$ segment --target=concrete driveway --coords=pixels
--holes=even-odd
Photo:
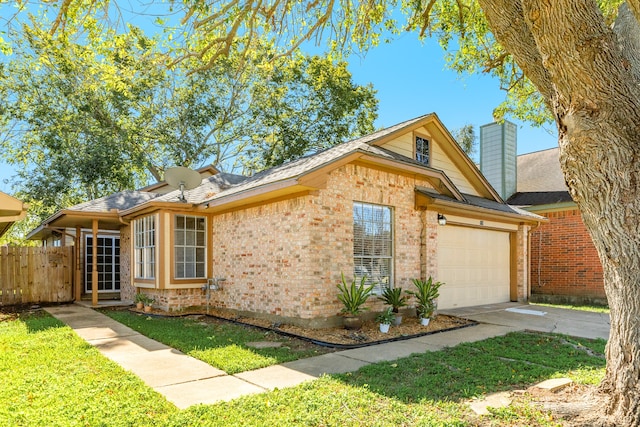
[[[482,323],[506,326],[521,330],[529,330],[558,333],[585,338],[598,338],[609,339],[610,319],[608,314],[517,303],[505,303],[444,310],[439,311],[443,314],[448,314],[470,319]]]

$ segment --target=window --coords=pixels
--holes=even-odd
[[[429,140],[419,136],[415,137],[416,144],[415,148],[416,156],[416,161],[417,161],[426,165],[429,165],[429,159],[430,151]]]
[[[142,279],[154,279],[155,275],[155,266],[156,262],[155,255],[155,216],[151,215],[143,218],[134,220],[133,224],[135,263],[135,278]]]
[[[175,216],[174,240],[175,262],[175,278],[206,278],[205,260],[206,258],[206,218],[180,215]]]
[[[357,278],[367,276],[367,283],[375,285],[375,293],[380,294],[384,288],[392,287],[393,245],[392,211],[390,207],[355,202],[353,207],[354,227],[354,272]]]

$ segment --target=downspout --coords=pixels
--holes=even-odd
[[[543,231],[539,230],[538,252],[538,257],[537,262],[538,260],[537,271],[537,275],[538,287],[540,288],[542,287],[541,280],[541,275],[540,277],[541,269],[542,248],[542,232]]]

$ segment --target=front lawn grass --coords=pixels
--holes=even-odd
[[[538,303],[531,303],[531,305],[535,305],[542,306],[558,308],[584,311],[588,311],[592,312],[609,314],[610,310],[608,306],[596,305],[582,305],[560,304]]]
[[[551,334],[517,333],[434,352],[415,355],[392,362],[367,366],[354,373],[327,377],[295,387],[250,396],[214,405],[199,405],[180,411],[134,376],[124,371],[78,337],[72,330],[45,313],[0,321],[0,425],[23,426],[41,425],[54,426],[301,426],[471,426],[480,424],[467,408],[463,399],[499,391],[523,387],[550,377],[568,376],[581,383],[595,383],[604,375],[604,341],[575,339]],[[530,404],[520,401],[508,408],[496,411],[480,425],[505,426],[556,426],[562,424]]]
[[[119,310],[105,310],[103,313],[148,337],[163,343],[193,357],[231,374],[247,371],[321,354],[319,348],[293,348],[290,344],[294,341],[270,331],[262,331],[256,328],[247,327],[226,322],[216,323],[203,322],[187,317],[155,317]],[[278,341],[283,343],[282,347],[257,349],[248,347],[246,343],[257,341]]]
[[[99,426],[162,425],[178,410],[136,376],[123,370],[120,366],[102,356],[99,351],[77,336],[70,328],[43,312],[36,314],[0,321],[0,426]]]
[[[408,403],[445,400],[456,401],[482,396],[489,393],[525,387],[549,378],[568,377],[577,382],[587,384],[597,384],[603,377],[605,364],[604,351],[605,341],[571,338],[560,335],[533,333],[511,333],[507,335],[473,343],[466,343],[436,352],[416,354],[398,361],[381,363],[363,367],[358,372],[336,376],[351,386],[366,386],[377,393]]]

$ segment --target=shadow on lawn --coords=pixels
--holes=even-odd
[[[417,354],[400,360],[367,366],[354,373],[334,376],[346,384],[354,386],[365,386],[371,391],[408,403],[426,400],[444,400],[457,401],[489,393],[526,387],[551,377],[566,376],[572,371],[601,369],[605,367],[604,349],[605,341],[572,338],[560,335],[519,332],[474,343],[466,343],[442,351]]]
[[[23,313],[19,316],[20,320],[24,322],[27,327],[29,333],[36,333],[48,330],[50,329],[66,327],[64,323],[51,316],[43,310],[36,310]]]

